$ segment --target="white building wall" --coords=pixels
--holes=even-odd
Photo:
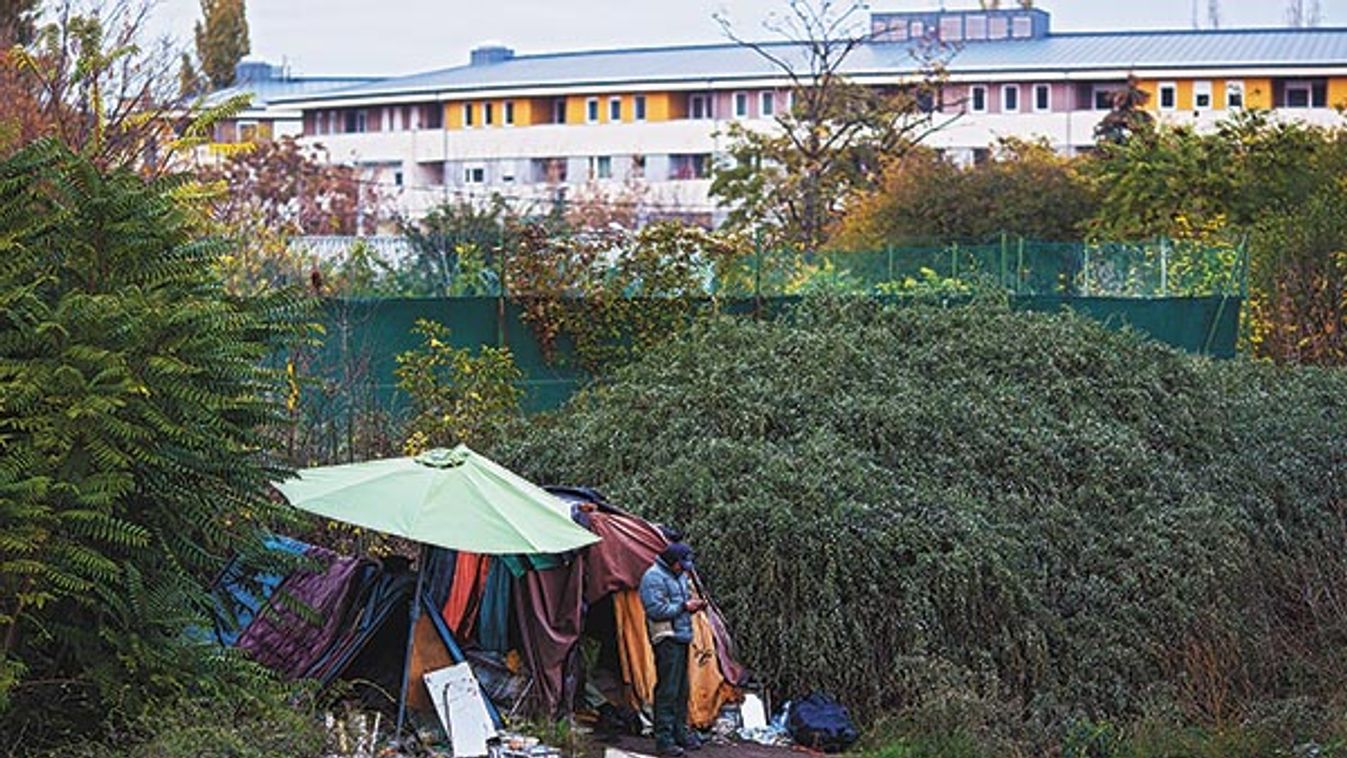
[[[496,192],[522,203],[552,202],[559,187],[535,179],[535,159],[564,158],[567,166],[565,188],[571,195],[590,183],[589,158],[608,155],[612,161],[612,179],[593,181],[592,186],[611,192],[620,192],[629,178],[632,155],[645,157],[645,177],[639,181],[651,206],[677,206],[708,213],[713,207],[707,179],[671,180],[671,156],[686,154],[721,154],[723,146],[716,133],[725,129],[725,120],[681,120],[647,123],[542,125],[313,135],[304,139],[325,145],[332,161],[366,166],[368,175],[388,184],[381,192],[400,214],[415,218],[434,205],[449,200],[484,199]],[[1047,113],[1024,112],[964,114],[951,119],[947,113],[935,116],[949,121],[925,139],[926,145],[947,151],[955,160],[970,160],[975,150],[988,148],[1004,137],[1045,138],[1059,151],[1070,154],[1095,145],[1094,129],[1105,114],[1101,110],[1079,110]],[[1214,110],[1203,112],[1164,112],[1157,116],[1167,124],[1191,124],[1209,130],[1230,113]],[[1274,111],[1274,117],[1324,125],[1343,123],[1343,116],[1327,108]],[[482,166],[485,176],[481,184],[465,183],[464,168]],[[774,128],[773,120],[748,119],[744,122],[760,130]],[[403,187],[391,186],[392,166],[403,173]]]

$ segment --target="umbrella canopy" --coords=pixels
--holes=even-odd
[[[532,554],[565,552],[597,542],[600,538],[571,521],[569,505],[534,484],[462,445],[452,450],[435,450],[416,456],[306,469],[298,472],[298,478],[275,484],[293,506],[317,515],[436,546],[481,554]]]

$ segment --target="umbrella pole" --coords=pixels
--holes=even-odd
[[[421,601],[428,552],[426,543],[422,543],[417,561],[417,578],[415,594],[411,601],[409,613],[409,625],[401,681],[395,737],[400,742],[402,738],[411,669],[412,652],[416,625],[420,617]]]

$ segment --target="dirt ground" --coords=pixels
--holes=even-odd
[[[687,758],[787,758],[792,755],[802,757],[810,753],[800,749],[764,746],[753,743],[738,743],[725,745],[706,743],[700,751],[687,753]],[[642,756],[656,756],[653,740],[646,738],[623,737],[613,742],[594,742],[594,749],[586,754],[586,758],[604,758],[606,750],[611,749],[625,755]]]

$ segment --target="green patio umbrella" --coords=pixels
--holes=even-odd
[[[324,517],[435,546],[481,554],[534,554],[567,552],[599,541],[597,536],[571,521],[569,506],[545,490],[461,444],[453,450],[434,449],[422,455],[300,470],[298,478],[275,484],[293,506]]]
[[[452,450],[436,449],[417,456],[307,469],[297,472],[297,478],[274,484],[294,507],[328,518],[422,543],[415,594],[412,602],[396,730],[400,738],[404,721],[413,633],[419,618],[428,545],[481,554],[547,554],[575,550],[599,541],[599,537],[571,521],[569,505],[528,481],[461,444]]]

